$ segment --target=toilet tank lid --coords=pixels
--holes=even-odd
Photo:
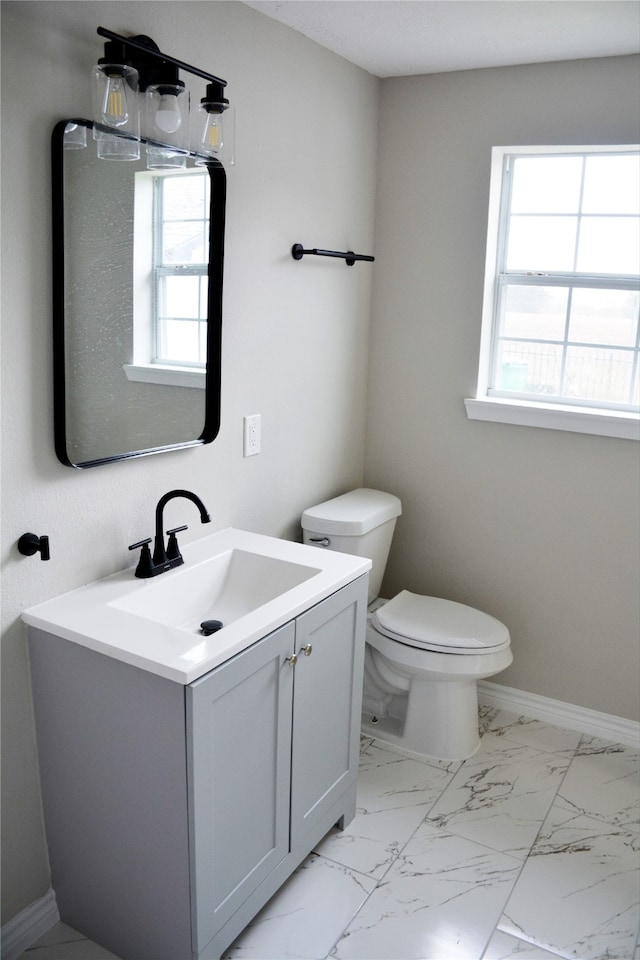
[[[390,520],[398,517],[403,512],[399,498],[386,492],[365,488],[359,488],[305,510],[302,516],[302,529],[320,533],[347,536],[360,536]]]

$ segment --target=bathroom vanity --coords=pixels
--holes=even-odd
[[[185,567],[150,582],[134,582],[131,570],[26,611],[30,648],[46,825],[54,887],[62,919],[126,960],[216,960],[333,825],[349,823],[355,810],[367,592],[368,561],[333,553],[339,562],[332,567],[328,551],[225,530],[185,548]],[[271,549],[281,561],[313,570],[302,582],[249,610],[208,638],[194,632],[188,620],[180,625],[145,620],[139,610],[167,619],[158,606],[161,595],[209,578],[212,546],[224,555],[230,537],[238,549],[232,534],[240,534],[240,570],[248,575],[258,549],[263,561]],[[158,662],[134,640],[135,631],[155,638],[160,652],[182,642],[181,663]],[[82,605],[103,615],[89,638],[78,633]],[[105,648],[105,623],[116,610],[122,629],[111,652]],[[233,578],[227,557],[226,575],[219,591],[220,605]],[[268,567],[262,567],[261,583],[269,579]],[[269,627],[256,637],[260,620]]]

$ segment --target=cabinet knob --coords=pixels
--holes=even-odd
[[[286,658],[286,660],[290,665],[291,667],[295,667],[298,658],[296,654],[294,654],[290,657]]]
[[[302,648],[302,651],[306,657],[311,655],[313,649],[311,644],[310,643],[308,644]]]

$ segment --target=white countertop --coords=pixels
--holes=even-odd
[[[21,616],[27,624],[181,684],[189,684],[371,569],[371,560],[239,530],[228,528],[186,545],[181,549],[185,564],[151,579],[136,579],[133,567],[26,609]],[[149,598],[153,602],[164,595],[186,598],[195,579],[206,580],[208,565],[233,549],[306,567],[309,571],[308,579],[229,623],[217,632],[205,637],[189,623],[162,622],[161,603],[151,617],[125,609]],[[212,616],[203,608],[202,619]]]

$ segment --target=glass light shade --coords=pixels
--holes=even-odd
[[[181,84],[162,84],[148,86],[145,93],[144,134],[150,140],[166,146],[187,151],[189,144],[189,118],[190,100],[188,90]]]
[[[204,114],[204,122],[202,130],[202,134],[199,146],[199,152],[208,156],[217,157],[221,150],[224,144],[224,136],[223,115],[219,112],[208,112],[205,107],[201,109]]]
[[[139,115],[137,99],[138,73],[134,68],[123,64],[107,64],[99,63],[94,69],[94,121],[100,126],[112,130],[117,130],[132,136],[139,136]]]
[[[69,121],[65,128],[63,136],[63,150],[73,150],[86,148],[87,144],[87,127],[82,124],[77,124]]]
[[[182,169],[186,167],[187,153],[169,148],[156,146],[151,144],[147,144],[146,152],[147,154],[147,169],[154,170],[169,170]]]
[[[202,116],[202,126],[197,139],[193,145],[193,150],[197,154],[196,165],[205,165],[208,159],[217,159],[227,166],[235,166],[235,111],[233,107],[227,108],[222,111],[218,110],[210,111],[204,102],[200,109]]]
[[[97,155],[99,159],[103,159],[119,161],[132,161],[140,159],[140,144],[139,140],[98,129],[94,125],[94,138],[96,142]]]

